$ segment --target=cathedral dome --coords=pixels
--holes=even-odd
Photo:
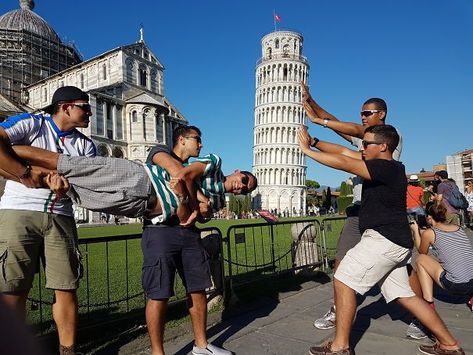
[[[41,37],[60,43],[62,42],[59,37],[52,27],[41,17],[32,11],[34,7],[34,3],[33,0],[20,0],[20,9],[14,10],[0,16],[0,30],[23,31],[27,31],[35,34]]]

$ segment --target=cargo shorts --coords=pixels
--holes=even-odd
[[[72,217],[35,211],[0,209],[0,292],[17,292],[26,291],[32,288],[34,276],[39,269],[39,264],[41,259],[45,270],[46,282],[46,288],[57,290],[73,290],[78,288],[80,278],[82,274],[81,256],[78,246],[78,237],[75,222]]]

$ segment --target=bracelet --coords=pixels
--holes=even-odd
[[[311,147],[316,148],[316,146],[320,140],[317,138],[315,137],[311,138],[315,141],[314,142],[310,144]]]
[[[327,128],[328,123],[330,120],[330,118],[324,118],[323,121],[324,124],[323,125],[324,128]]]
[[[32,167],[31,166],[29,163],[26,163],[26,165],[24,173],[18,177],[19,179],[20,180],[25,179],[31,176]]]

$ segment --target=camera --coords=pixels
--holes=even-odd
[[[426,219],[425,215],[413,214],[408,214],[408,218],[409,224],[411,224],[415,221],[418,225],[420,229],[424,229],[429,227],[427,222]]]

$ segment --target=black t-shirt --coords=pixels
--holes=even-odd
[[[413,242],[410,229],[408,223],[406,209],[406,197],[407,183],[404,164],[394,160],[377,159],[365,161],[372,180],[364,180],[362,192],[362,201],[359,216],[359,224],[361,233],[368,229],[373,229],[394,243],[406,248],[413,248]]]
[[[154,164],[153,162],[153,158],[155,154],[162,152],[168,153],[169,154],[178,161],[182,163],[184,163],[181,159],[170,150],[169,147],[163,144],[159,144],[155,146],[154,146],[149,153],[147,158],[146,161],[147,164]]]

